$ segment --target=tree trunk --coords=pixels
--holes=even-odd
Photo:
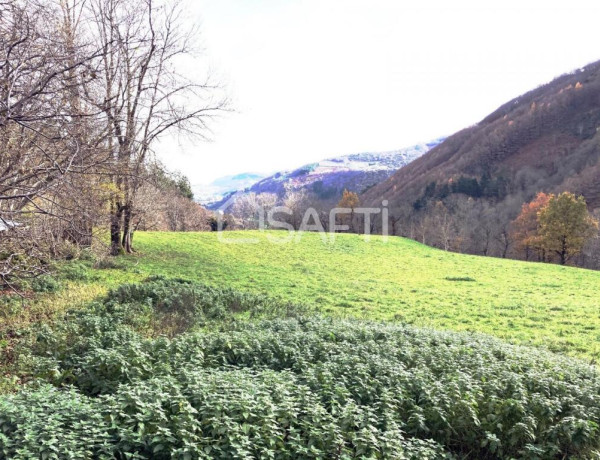
[[[502,258],[506,258],[507,257],[511,242],[510,241],[510,237],[508,233],[509,232],[503,231],[502,234],[502,242],[501,240],[502,246]]]
[[[111,245],[110,254],[113,256],[117,256],[122,252],[123,248],[121,241],[121,233],[122,219],[123,209],[120,203],[113,202],[111,205],[111,212],[110,233]]]
[[[509,248],[509,243],[507,239],[506,239],[502,247],[502,257],[504,260],[507,256]]]
[[[133,231],[132,222],[132,207],[131,203],[124,206],[123,217],[123,230],[122,247],[126,253],[133,253],[134,251],[132,245],[132,235]]]
[[[560,264],[562,265],[566,265],[567,257],[568,252],[567,249],[566,237],[563,236],[561,242],[561,251],[559,252],[560,260]]]

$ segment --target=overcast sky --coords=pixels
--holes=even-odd
[[[201,25],[204,59],[226,86],[234,111],[215,123],[212,143],[165,140],[159,147],[159,155],[170,168],[184,172],[194,184],[206,183],[220,176],[245,172],[268,172],[296,167],[326,157],[357,152],[392,150],[447,135],[477,122],[504,102],[563,73],[600,59],[598,34],[599,0],[558,1],[516,0],[489,1],[377,0],[189,0],[189,20]]]

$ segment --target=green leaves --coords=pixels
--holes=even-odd
[[[597,458],[600,450],[600,380],[596,369],[581,362],[531,348],[513,346],[485,336],[434,331],[372,322],[301,317],[254,321],[213,321],[210,328],[193,328],[172,338],[150,334],[145,326],[161,311],[188,311],[192,322],[206,319],[212,303],[221,305],[229,319],[240,310],[261,311],[261,299],[226,290],[215,291],[193,283],[156,280],[144,286],[126,286],[86,310],[70,314],[62,325],[41,331],[32,358],[41,383],[21,393],[0,399],[0,458],[57,458],[216,459],[389,458],[399,459],[484,458]]]
[[[73,390],[63,391],[47,385],[42,385],[39,389],[24,391],[16,395],[0,399],[0,458],[23,459],[39,458],[54,459],[62,458],[77,459],[87,459],[92,458],[107,459],[112,458],[111,436],[102,413],[95,402]]]

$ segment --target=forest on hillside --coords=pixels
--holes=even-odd
[[[559,77],[506,103],[478,123],[451,136],[440,145],[400,170],[392,177],[369,190],[361,196],[361,201],[369,205],[377,205],[383,199],[389,200],[394,234],[409,237],[433,246],[466,253],[551,262],[561,260],[547,251],[536,251],[519,235],[518,218],[524,206],[534,201],[539,193],[559,195],[565,191],[584,198],[590,213],[597,219],[600,212],[598,177],[600,169],[600,62],[596,62]],[[597,238],[589,238],[569,263],[590,268],[600,268],[600,248]]]

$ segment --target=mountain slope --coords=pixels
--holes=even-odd
[[[488,195],[480,184],[495,181],[496,190],[488,196],[499,202],[511,196],[522,203],[541,190],[552,192],[568,190],[585,196],[591,208],[600,208],[600,62],[596,62],[576,71],[562,76],[549,83],[512,100],[475,125],[457,133],[365,194],[362,201],[375,204],[384,198],[390,200],[390,206],[405,206],[423,198],[446,195],[456,189],[452,184],[461,177],[478,180],[479,188],[471,194],[476,198]]]
[[[277,195],[282,201],[290,191],[302,191],[312,195],[315,201],[332,202],[338,200],[344,189],[360,193],[389,177],[396,171],[427,152],[441,142],[441,138],[430,142],[420,144],[396,151],[373,153],[361,153],[329,158],[316,163],[308,164],[291,171],[278,172],[257,182],[252,186],[237,191],[238,196],[250,193],[260,194],[267,193]],[[210,209],[217,209],[234,193],[230,193],[221,201],[208,205]]]

